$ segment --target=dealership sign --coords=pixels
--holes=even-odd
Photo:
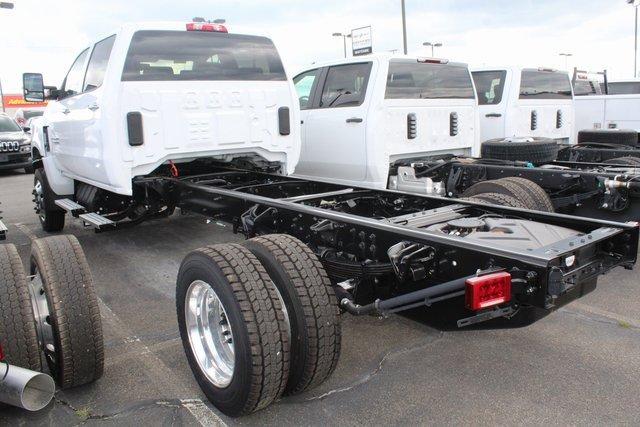
[[[6,108],[22,108],[45,107],[47,104],[47,102],[28,102],[24,100],[22,95],[16,95],[12,94],[10,95],[4,95],[2,100],[2,104]]]
[[[372,43],[371,26],[354,29],[351,32],[352,48],[352,52],[353,56],[357,56],[364,55],[372,53]]]

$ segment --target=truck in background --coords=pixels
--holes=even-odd
[[[379,189],[386,189],[388,185],[390,165],[397,161],[430,155],[449,154],[479,156],[479,128],[476,102],[472,79],[466,64],[451,62],[445,59],[382,55],[351,58],[317,65],[298,74],[294,78],[301,109],[302,145],[300,160],[295,170],[295,175],[304,178],[318,178],[333,182]]]
[[[480,121],[480,141],[527,137],[553,139],[560,143],[567,144],[573,141],[574,131],[574,112],[573,93],[569,76],[566,72],[545,68],[493,67],[477,67],[471,69],[478,98]]]

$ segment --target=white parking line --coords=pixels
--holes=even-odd
[[[190,389],[180,378],[175,375],[175,371],[171,369],[147,346],[138,339],[135,335],[113,311],[98,297],[101,311],[106,318],[113,323],[122,334],[129,339],[127,341],[129,346],[133,347],[137,355],[137,359],[143,363],[148,374],[153,374],[152,380],[159,386],[161,390],[176,396],[187,396],[193,393]],[[190,412],[197,422],[204,426],[226,426],[226,423],[215,413],[200,399],[181,399],[182,406]]]

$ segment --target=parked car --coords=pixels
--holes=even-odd
[[[467,65],[440,59],[386,55],[372,55],[364,57],[357,57],[320,64],[297,74],[294,79],[301,107],[302,147],[300,160],[295,171],[296,177],[317,178],[333,182],[382,189],[387,188],[390,164],[399,160],[439,154],[479,155],[479,133],[477,107],[472,79]]]
[[[30,136],[26,133],[29,129],[20,127],[17,122],[6,114],[0,112],[0,170],[24,169],[26,173],[33,173],[33,169],[31,159],[31,151]]]
[[[479,105],[481,141],[497,139],[527,137],[550,138],[564,144],[572,143],[574,136],[574,106],[572,85],[567,72],[544,68],[497,67],[479,67],[472,70]]]
[[[43,110],[23,109],[18,109],[15,113],[14,118],[21,127],[26,127],[28,122],[31,118],[43,116],[44,112]]]

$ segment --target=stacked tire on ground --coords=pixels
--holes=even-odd
[[[327,379],[335,369],[340,355],[341,332],[337,302],[330,280],[318,258],[304,243],[289,235],[267,235],[248,240],[242,244],[223,244],[197,249],[186,256],[181,265],[177,281],[177,314],[181,336],[188,361],[197,381],[211,402],[224,413],[230,416],[244,415],[264,408],[282,396],[298,394],[317,386]]]
[[[99,309],[88,264],[80,244],[74,236],[60,235],[35,240],[32,245],[30,261],[30,276],[26,275],[16,247],[11,244],[0,245],[0,341],[8,363],[28,369],[49,372],[60,388],[69,388],[90,383],[102,377],[104,360],[103,339]]]

